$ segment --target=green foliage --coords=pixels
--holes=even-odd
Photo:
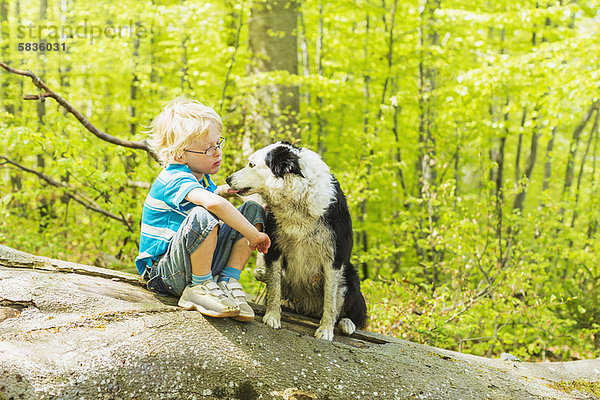
[[[112,2],[71,2],[65,10],[58,1],[48,1],[47,16],[42,20],[38,1],[20,0],[9,6],[9,21],[2,21],[0,59],[19,69],[32,70],[100,129],[124,140],[143,140],[145,127],[165,102],[183,93],[221,110],[229,143],[217,184],[242,165],[251,150],[273,140],[288,139],[320,152],[344,188],[352,211],[356,242],[353,261],[365,279],[362,284],[370,310],[370,329],[427,344],[491,357],[507,351],[524,359],[564,360],[600,356],[600,269],[598,171],[598,129],[593,111],[577,139],[575,131],[598,101],[599,53],[595,50],[599,33],[600,3],[596,0],[544,4],[533,1],[467,1],[429,2],[304,1],[299,8],[299,75],[281,71],[254,73],[255,61],[248,46],[251,4],[188,1]],[[50,98],[42,103],[22,100],[22,95],[39,93],[28,78],[1,72],[0,155],[64,184],[56,187],[0,158],[0,242],[21,250],[90,264],[102,253],[115,255],[130,269],[137,253],[141,208],[147,191],[127,181],[152,183],[160,168],[147,154],[108,144],[90,134]],[[86,21],[90,27],[121,27],[119,37],[65,37],[68,52],[17,52],[18,40],[34,42],[39,38],[18,39],[16,26],[80,26]],[[278,113],[259,95],[279,85],[300,88],[300,114]],[[123,218],[127,225],[77,204],[72,195],[86,196],[104,210]],[[260,289],[247,270],[241,280],[252,293]],[[243,20],[239,43],[235,42],[240,12]],[[526,194],[522,209],[515,204],[519,195]],[[264,134],[264,119],[272,122],[268,134]]]

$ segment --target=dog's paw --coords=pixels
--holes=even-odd
[[[267,325],[274,329],[279,329],[281,328],[280,317],[280,313],[271,311],[267,312],[264,316],[262,322]]]
[[[321,339],[331,341],[333,340],[334,332],[334,331],[333,327],[329,328],[321,327],[319,327],[316,331],[314,336],[319,339]]]
[[[264,254],[260,253],[257,253],[256,262],[256,266],[253,272],[255,279],[261,282],[268,283],[268,277],[266,269],[266,266],[264,258]]]
[[[265,270],[263,266],[262,268],[258,266],[257,266],[253,272],[255,279],[261,282],[266,283],[268,282],[268,279],[266,269]]]
[[[351,319],[347,318],[342,318],[338,323],[339,328],[344,334],[349,335],[353,334],[356,330],[356,326]]]

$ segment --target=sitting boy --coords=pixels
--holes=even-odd
[[[255,202],[247,202],[237,209],[222,196],[232,196],[236,193],[226,185],[216,186],[209,176],[219,171],[222,159],[222,148],[225,139],[221,137],[222,121],[214,110],[194,100],[178,98],[166,104],[150,126],[151,135],[149,143],[164,168],[153,183],[143,207],[140,244],[140,252],[135,262],[139,272],[147,280],[147,288],[155,293],[179,296],[179,306],[188,309],[195,309],[206,315],[216,317],[231,317],[243,321],[252,321],[255,313],[247,303],[239,280],[240,274],[254,249],[266,254],[270,244],[270,238],[262,232],[265,216],[263,208]],[[216,284],[212,277],[217,277]]]

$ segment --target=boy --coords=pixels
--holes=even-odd
[[[231,317],[243,321],[252,321],[255,313],[245,300],[245,295],[238,281],[242,270],[254,249],[266,254],[270,244],[269,236],[261,232],[265,217],[263,208],[255,202],[246,202],[238,209],[221,196],[236,195],[227,185],[216,186],[209,176],[219,171],[222,158],[222,147],[225,139],[221,137],[222,121],[214,110],[194,100],[177,98],[164,106],[161,112],[150,125],[150,145],[164,167],[152,186],[143,207],[140,245],[140,252],[136,260],[137,269],[147,281],[148,289],[156,293],[180,296],[178,305],[187,309],[195,309],[206,315],[217,317]]]

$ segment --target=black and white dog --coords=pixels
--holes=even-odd
[[[267,273],[267,310],[262,322],[276,329],[280,328],[281,300],[286,299],[297,312],[321,318],[315,337],[332,341],[335,323],[346,334],[352,334],[357,327],[365,327],[367,316],[366,304],[360,289],[359,277],[350,260],[353,243],[352,224],[346,200],[338,182],[317,153],[305,148],[299,148],[285,142],[278,142],[259,150],[250,156],[247,166],[229,177],[226,182],[241,195],[253,193],[259,193],[269,206],[265,230],[273,242],[265,258]]]

